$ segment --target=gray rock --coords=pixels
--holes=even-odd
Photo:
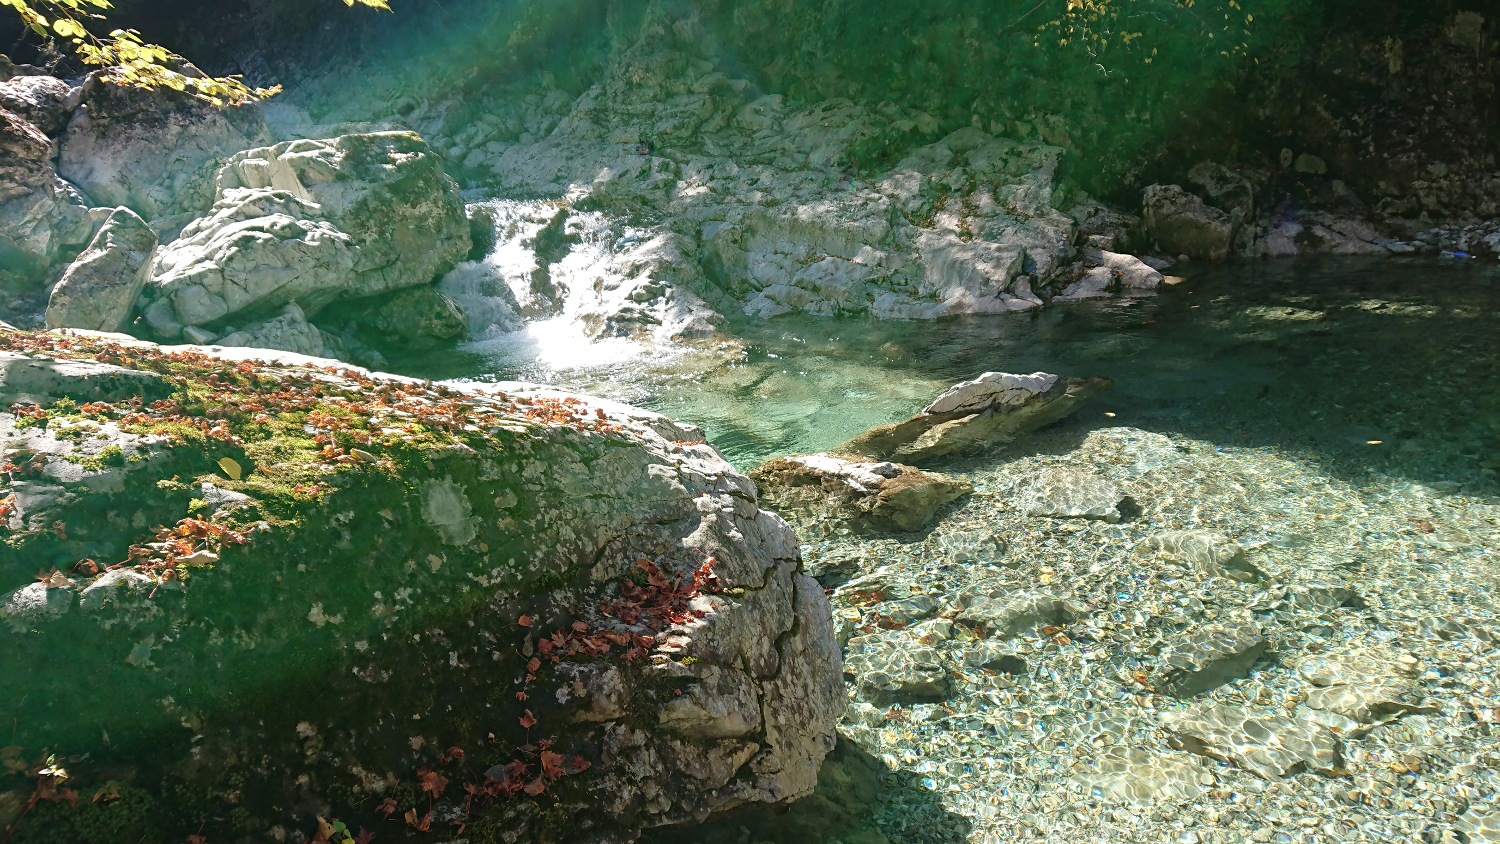
[[[246,347],[284,350],[317,357],[342,357],[342,347],[337,339],[308,322],[301,308],[294,302],[286,305],[278,316],[239,329],[218,339],[216,344],[228,347]]]
[[[141,397],[149,400],[165,396],[171,390],[159,374],[89,361],[58,360],[0,351],[0,395],[13,402],[49,404],[55,399],[65,397],[79,401],[118,401],[133,397]]]
[[[156,584],[155,580],[147,575],[131,568],[121,568],[108,571],[98,577],[79,593],[79,610],[86,614],[99,611],[108,603],[119,603],[123,600],[137,601]]]
[[[1118,506],[1126,497],[1119,487],[1110,480],[1089,472],[1069,469],[1052,469],[1027,482],[1018,492],[1015,505],[1023,515],[1059,518],[1082,518],[1118,522],[1121,517]]]
[[[1221,165],[1210,162],[1203,162],[1189,170],[1187,174],[1188,181],[1198,189],[1202,197],[1211,205],[1229,214],[1232,227],[1237,231],[1247,221],[1253,220],[1255,212],[1254,188],[1250,180]]]
[[[1205,702],[1162,715],[1162,728],[1168,733],[1171,746],[1222,761],[1234,763],[1267,779],[1277,779],[1304,770],[1335,776],[1343,769],[1342,743],[1337,734],[1327,727],[1310,720],[1239,706]]]
[[[972,485],[948,476],[894,463],[863,460],[857,455],[824,453],[772,459],[750,473],[768,506],[817,520],[845,520],[876,531],[915,531],[932,520],[938,508],[971,492]]]
[[[1208,575],[1225,576],[1244,581],[1264,580],[1265,575],[1249,561],[1246,550],[1220,533],[1202,530],[1167,531],[1148,538],[1146,543],[1149,548],[1163,552],[1170,557],[1181,560],[1191,565],[1195,571]]]
[[[849,639],[843,666],[845,674],[854,677],[861,698],[878,706],[900,703],[934,702],[944,699],[952,689],[949,673],[934,649],[914,642],[902,634],[876,634]]]
[[[256,316],[294,301],[309,315],[336,299],[365,297],[430,283],[464,257],[469,248],[468,225],[455,183],[443,173],[438,157],[413,133],[390,132],[347,136],[325,141],[296,141],[238,153],[218,172],[213,213],[185,227],[179,239],[160,248],[152,263],[142,311],[156,333],[174,339],[185,325],[206,326],[245,310]]]
[[[1086,399],[1113,386],[1109,379],[1059,377],[1041,373],[1023,376],[1000,373],[986,373],[975,380],[961,383],[945,393],[929,407],[952,407],[947,410],[926,410],[903,422],[875,427],[840,446],[836,451],[869,456],[878,460],[895,460],[919,466],[948,455],[989,444],[1008,442],[1020,435],[1068,416]]]
[[[1249,622],[1204,624],[1186,633],[1164,650],[1159,659],[1160,665],[1152,674],[1152,686],[1161,692],[1181,698],[1188,698],[1243,676],[1269,646],[1258,627]]]
[[[73,95],[74,91],[66,82],[50,76],[38,75],[34,76],[18,76],[0,83],[0,109],[12,112],[33,125],[50,137],[56,137],[66,127],[73,108],[77,105]]]
[[[46,325],[50,328],[77,328],[115,332],[122,330],[130,318],[134,306],[146,279],[146,270],[157,243],[157,236],[141,218],[128,208],[120,207],[111,213],[85,251],[70,264],[50,295],[46,312]]]
[[[410,348],[429,348],[445,343],[463,339],[468,334],[469,323],[466,315],[454,301],[430,285],[421,285],[382,296],[339,302],[322,317],[335,325],[345,321],[353,322],[364,336],[372,342],[397,343]]]
[[[1147,233],[1165,250],[1173,254],[1185,254],[1192,258],[1218,262],[1224,260],[1230,253],[1234,231],[1234,221],[1228,213],[1204,203],[1202,199],[1185,191],[1177,185],[1151,185],[1146,188],[1143,215]]]
[[[255,106],[217,108],[192,97],[163,88],[149,90],[121,87],[102,81],[97,71],[83,85],[81,106],[74,112],[61,142],[59,173],[101,204],[129,207],[147,221],[188,211],[202,213],[212,205],[214,170],[236,152],[268,142],[271,136]],[[196,76],[200,72],[188,64],[182,72]]]
[[[80,612],[69,612],[75,589],[25,586],[24,549],[10,548],[12,581],[0,597],[0,697],[17,700],[44,677],[88,677],[90,682],[52,683],[58,698],[35,721],[45,733],[95,736],[83,753],[105,748],[93,712],[117,704],[107,728],[114,748],[139,752],[181,719],[158,704],[211,681],[236,702],[199,710],[212,757],[279,754],[302,765],[310,742],[346,759],[487,740],[488,732],[525,742],[528,709],[566,761],[582,754],[591,764],[584,792],[548,794],[578,821],[579,836],[633,838],[645,827],[688,824],[721,809],[784,804],[810,795],[846,703],[838,646],[824,589],[803,574],[797,538],[786,522],[756,506],[753,485],[710,447],[682,444],[696,429],[622,405],[505,383],[504,395],[466,393],[475,413],[502,414],[513,423],[437,449],[396,478],[367,463],[346,467],[291,533],[279,519],[259,523],[252,541],[199,547],[184,558],[190,576],[163,581],[130,566],[105,573],[84,588]],[[152,541],[153,525],[185,514],[188,496],[233,499],[218,483],[200,485],[229,447],[223,441],[136,439],[135,460],[99,473],[66,459],[87,456],[98,437],[55,436],[51,425],[16,428],[14,413],[0,413],[7,454],[28,464],[11,485],[15,503],[11,526],[32,529],[62,558],[126,559],[131,545]],[[652,615],[628,623],[605,612],[640,557],[658,561],[670,583],[690,576],[712,555],[716,579],[678,601],[671,617]],[[422,384],[393,376],[323,370],[328,361],[278,352],[271,363],[246,363],[267,391],[292,377],[348,399],[377,384],[417,392]],[[293,710],[256,694],[309,671],[341,686],[340,701],[313,699]],[[542,397],[577,401],[591,423],[563,426],[533,423],[524,411]],[[534,839],[533,815],[510,815],[522,801],[499,801],[490,808],[504,828]],[[387,679],[419,662],[433,673],[422,689],[390,696]],[[209,346],[194,352],[225,359],[183,369],[192,384],[243,358]],[[576,632],[575,620],[587,627],[590,653],[561,653],[542,645]],[[448,714],[424,697],[439,686],[469,688]],[[399,722],[351,701],[378,699],[402,713]],[[96,643],[73,651],[62,674],[54,654],[71,640]],[[288,813],[257,808],[264,824],[293,823]],[[191,646],[174,632],[195,624],[203,633]],[[96,418],[97,433],[123,438],[114,422]],[[147,357],[161,348],[136,340],[127,352]],[[594,431],[595,409],[608,412],[612,430]],[[384,638],[396,622],[421,635]],[[112,371],[96,361],[69,361],[67,367]],[[35,480],[28,456],[50,455]],[[337,726],[351,716],[363,720],[356,731]]]
[[[86,201],[73,186],[57,176],[50,164],[52,145],[44,133],[14,113],[0,109],[0,280],[22,285],[38,282],[49,266],[70,254],[89,240],[93,226]]]
[[[16,590],[10,594],[0,606],[0,617],[18,631],[23,630],[37,623],[56,619],[67,613],[76,594],[70,587],[50,588],[48,583],[39,581]]]

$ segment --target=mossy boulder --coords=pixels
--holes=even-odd
[[[634,408],[538,389],[467,393],[285,353],[158,346],[116,335],[0,332],[0,346],[17,357],[71,359],[147,373],[172,391],[163,398],[43,399],[0,415],[6,450],[5,538],[0,552],[0,698],[13,702],[14,738],[0,753],[0,823],[16,823],[13,841],[139,842],[202,835],[215,842],[343,840],[363,826],[384,840],[426,840],[461,829],[469,841],[632,841],[642,828],[688,824],[747,807],[783,805],[810,793],[844,703],[839,656],[823,591],[801,571],[796,538],[783,520],[758,508],[756,490],[691,428]]]

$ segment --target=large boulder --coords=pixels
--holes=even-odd
[[[272,139],[259,110],[252,106],[218,108],[185,94],[162,88],[146,90],[107,83],[95,72],[82,85],[80,106],[74,111],[62,139],[58,165],[60,174],[103,205],[129,207],[148,220],[185,213],[204,213],[214,200],[213,181],[217,167],[238,151],[268,143]],[[189,65],[182,72],[195,76],[201,73]]]
[[[0,345],[21,363],[134,369],[173,394],[156,403],[94,391],[94,402],[46,400],[0,416],[12,481],[3,511],[10,535],[0,555],[0,698],[46,700],[15,724],[4,753],[8,767],[51,752],[70,759],[66,784],[86,799],[41,802],[22,819],[12,838],[25,841],[306,840],[339,823],[352,830],[442,829],[465,823],[469,841],[628,842],[647,827],[687,824],[749,808],[781,806],[809,794],[845,703],[838,649],[823,589],[801,571],[797,539],[784,521],[758,507],[755,489],[689,426],[621,405],[509,384],[506,393],[460,392],[284,353],[174,348],[100,335],[5,332]]]
[[[50,265],[74,252],[89,240],[93,226],[87,203],[75,188],[57,176],[50,164],[52,145],[45,133],[15,113],[0,108],[0,282],[21,283],[36,281]]]
[[[1229,213],[1207,204],[1199,197],[1175,185],[1151,185],[1146,188],[1143,215],[1147,232],[1161,248],[1175,255],[1184,254],[1194,259],[1222,261],[1230,254],[1236,222]]]
[[[905,421],[872,428],[839,447],[838,451],[883,460],[898,460],[918,466],[949,455],[993,443],[1004,443],[1022,434],[1067,417],[1086,399],[1113,386],[1113,382],[1103,377],[1080,378],[1064,377],[1039,372],[1027,375],[987,372],[975,379],[953,386],[918,414]]]
[[[126,207],[119,207],[110,215],[83,253],[69,265],[50,294],[45,317],[48,328],[79,328],[112,332],[122,330],[130,318],[137,298],[145,282],[146,269],[157,242],[156,234],[139,216]]]
[[[0,109],[11,111],[31,123],[48,136],[55,137],[61,133],[66,126],[72,111],[77,105],[77,90],[61,80],[50,76],[39,75],[35,76],[17,76],[0,83]]]
[[[213,213],[186,226],[177,240],[162,247],[152,265],[141,311],[159,337],[176,338],[184,326],[213,326],[233,314],[264,315],[295,300],[310,316],[335,299],[365,297],[430,283],[465,257],[470,247],[469,226],[456,185],[442,171],[439,159],[415,133],[387,132],[316,141],[296,141],[238,153],[219,171]]]

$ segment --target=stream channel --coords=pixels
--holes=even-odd
[[[1496,667],[1500,441],[1500,269],[1476,261],[1325,259],[1177,268],[1186,280],[1153,296],[1057,305],[1022,314],[924,323],[800,317],[735,322],[724,345],[642,356],[617,343],[585,348],[533,328],[437,355],[392,360],[395,370],[429,379],[541,381],[643,406],[703,427],[708,439],[744,472],[771,457],[827,450],[869,427],[907,417],[951,384],[990,370],[1109,376],[1117,385],[1050,429],[939,468],[976,486],[919,533],[863,537],[836,526],[800,525],[806,567],[830,589],[852,697],[838,748],[824,764],[818,792],[783,815],[753,812],[682,832],[653,832],[653,842],[1181,841],[1206,842],[1492,840],[1500,778]],[[1185,701],[1153,691],[1145,680],[1187,636],[1212,624],[1242,625],[1264,638],[1266,648],[1243,675]],[[1133,505],[1119,524],[1021,516],[1015,492],[1039,472],[1061,467],[1091,471],[1121,486]],[[1083,610],[1071,622],[997,643],[950,621],[955,606],[1032,589],[1064,598]],[[1341,665],[1405,665],[1401,697],[1373,715],[1324,703],[1328,680],[1306,666],[1325,658]],[[1261,576],[1250,581],[1203,574],[1150,549],[1153,535],[1183,529],[1218,531],[1243,547]],[[918,692],[879,694],[849,667],[878,664]],[[1221,732],[1219,747],[1195,746],[1173,719],[1188,712]]]

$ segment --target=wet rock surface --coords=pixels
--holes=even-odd
[[[860,434],[839,449],[880,459],[907,461],[922,466],[943,457],[990,444],[1002,443],[1068,416],[1085,400],[1112,387],[1112,382],[1104,378],[1065,378],[1041,372],[1025,375],[991,372],[948,389],[920,413],[903,422],[880,426]]]
[[[750,473],[768,505],[792,518],[799,511],[814,521],[847,521],[870,529],[889,531],[916,531],[930,522],[939,508],[973,491],[969,484],[936,473],[888,462],[871,462],[858,456],[825,453],[774,459]]]

